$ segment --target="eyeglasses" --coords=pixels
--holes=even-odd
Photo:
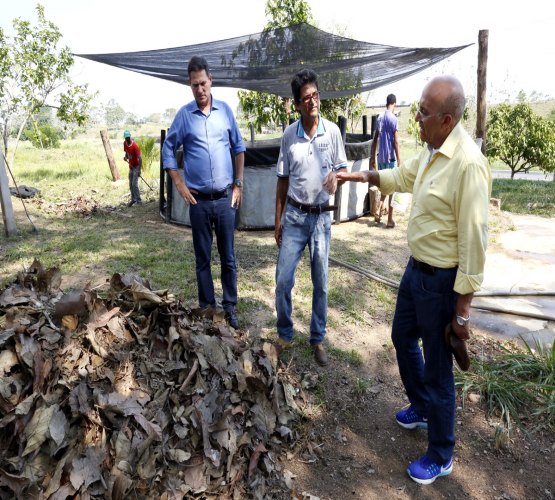
[[[305,104],[309,104],[313,99],[316,103],[319,99],[320,93],[317,91],[312,94],[308,95],[306,95],[299,100]]]
[[[440,112],[434,113],[430,113],[425,111],[420,107],[418,107],[417,112],[417,113],[421,115],[422,118],[427,118],[433,116],[434,116],[440,117],[450,113]]]

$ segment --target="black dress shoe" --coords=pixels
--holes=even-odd
[[[237,314],[235,310],[230,310],[232,311],[227,311],[225,314],[225,318],[229,325],[235,329],[239,329],[239,324]]]

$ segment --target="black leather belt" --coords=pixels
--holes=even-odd
[[[227,197],[228,193],[228,189],[224,189],[224,190],[211,193],[202,193],[200,192],[196,193],[192,193],[193,195],[196,199],[205,200],[216,200]]]
[[[426,274],[433,275],[434,275],[436,271],[445,270],[456,269],[456,267],[452,268],[443,268],[435,267],[426,263],[420,261],[412,257],[412,267],[417,269]]]
[[[330,205],[316,206],[310,205],[306,205],[298,202],[292,198],[288,196],[287,199],[289,204],[296,208],[297,208],[306,213],[317,214],[327,211],[335,210],[338,206]]]

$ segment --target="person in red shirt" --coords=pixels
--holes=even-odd
[[[128,162],[129,166],[129,184],[131,195],[131,199],[128,205],[129,207],[135,204],[142,204],[138,184],[142,163],[142,156],[138,145],[132,139],[129,130],[124,130],[124,142],[123,146],[125,152],[124,161]]]

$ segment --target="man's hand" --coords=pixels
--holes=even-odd
[[[353,172],[342,171],[337,173],[336,176],[337,180],[344,181],[365,182],[369,182],[369,171],[365,171]]]
[[[232,207],[237,209],[240,207],[242,200],[242,190],[239,186],[234,186],[232,192]]]
[[[198,193],[197,192],[193,190],[189,190],[185,183],[182,183],[178,188],[178,190],[185,202],[194,205],[198,204],[196,200],[193,195]]]
[[[275,227],[275,239],[278,246],[279,247],[281,247],[282,239],[282,225],[280,224],[276,224]]]
[[[468,322],[465,326],[463,326],[459,325],[456,320],[456,317],[454,317],[451,322],[452,327],[453,331],[458,338],[462,340],[468,340],[470,337],[470,330]]]
[[[325,178],[323,182],[323,186],[326,191],[331,195],[332,195],[336,192],[337,186],[337,181],[338,179],[335,172],[331,171]]]

